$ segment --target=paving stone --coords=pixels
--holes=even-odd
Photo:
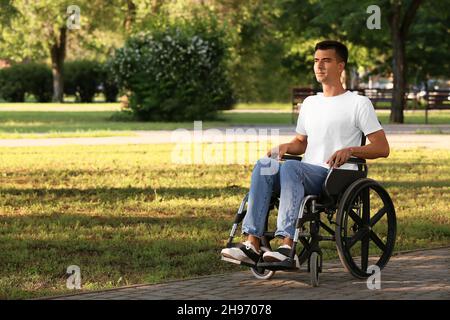
[[[355,279],[343,268],[339,260],[324,262],[324,269],[320,279],[320,286],[315,288],[310,286],[310,277],[305,268],[299,272],[277,272],[271,280],[255,280],[249,270],[228,274],[206,276],[160,284],[119,288],[102,292],[88,293],[78,295],[55,297],[51,299],[66,300],[84,299],[95,300],[120,300],[124,299],[137,300],[145,299],[150,300],[172,299],[189,300],[207,299],[212,300],[222,299],[263,300],[283,299],[287,300],[334,299],[386,300],[395,299],[433,299],[450,300],[450,247],[445,248],[415,251],[394,255],[390,260],[388,266],[381,272],[381,290],[369,290],[365,279]]]

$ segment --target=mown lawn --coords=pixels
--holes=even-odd
[[[129,121],[129,117],[118,115],[119,104],[69,104],[65,105],[39,104],[25,104],[16,106],[12,104],[0,104],[0,139],[29,138],[74,137],[128,136],[133,135],[132,131],[139,130],[173,130],[179,128],[193,129],[193,122],[143,122]],[[255,125],[292,125],[292,114],[284,111],[280,113],[238,113],[222,112],[216,121],[206,121],[202,123],[203,128]],[[429,114],[429,124],[450,124],[450,111],[434,112]],[[405,123],[424,124],[424,111],[405,112]],[[389,123],[389,114],[381,110],[378,115],[382,124]],[[274,104],[252,104],[243,106],[251,109],[269,107]],[[441,133],[437,131],[429,133]]]
[[[138,283],[152,283],[173,279],[242,270],[239,266],[219,261],[219,253],[227,238],[235,212],[248,189],[252,164],[211,165],[176,164],[170,159],[175,145],[158,145],[136,146],[117,145],[113,146],[79,146],[0,148],[0,298],[26,298],[67,293],[65,270],[70,265],[80,265],[83,290],[103,289]],[[442,246],[450,244],[450,152],[446,150],[412,149],[392,151],[390,158],[370,162],[370,177],[382,182],[394,200],[398,217],[397,250]],[[337,258],[336,250],[330,242],[325,248],[325,259]]]

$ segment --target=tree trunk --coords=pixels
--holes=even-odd
[[[132,0],[127,0],[127,10],[125,19],[124,24],[125,31],[128,33],[130,33],[133,24],[134,24],[136,17],[136,6],[133,2]]]
[[[153,0],[151,4],[151,13],[154,14],[159,14],[162,6],[163,4],[163,0]]]
[[[66,46],[66,27],[62,27],[60,30],[59,40],[55,41],[50,48],[52,69],[53,81],[53,93],[52,102],[63,102],[64,86],[64,76],[63,67],[65,58]]]
[[[392,102],[390,118],[390,122],[397,123],[404,123],[404,118],[403,111],[405,106],[406,74],[405,44],[409,30],[417,11],[423,0],[413,0],[409,5],[402,19],[401,14],[402,2],[399,0],[394,0],[391,9],[388,20],[389,22],[393,47],[393,74],[394,82]]]
[[[390,121],[392,123],[404,123],[404,117],[403,112],[405,104],[405,45],[404,40],[397,27],[397,30],[391,30],[392,34],[393,46],[393,83],[394,81]]]

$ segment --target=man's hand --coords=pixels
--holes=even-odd
[[[330,167],[337,168],[339,167],[347,161],[352,155],[352,148],[344,148],[333,153],[333,155],[328,159],[326,163],[329,164]]]
[[[279,146],[272,148],[267,152],[267,156],[270,157],[275,158],[276,156],[278,160],[281,160],[282,156],[287,152],[288,148],[288,144],[287,143],[285,144],[280,144]]]

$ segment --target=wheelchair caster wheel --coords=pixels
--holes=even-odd
[[[253,267],[250,269],[253,275],[256,279],[263,280],[267,280],[271,278],[272,278],[276,271]]]
[[[311,286],[315,287],[319,286],[319,275],[320,261],[320,257],[318,253],[317,252],[313,252],[310,257],[309,261],[309,265],[311,281]]]

